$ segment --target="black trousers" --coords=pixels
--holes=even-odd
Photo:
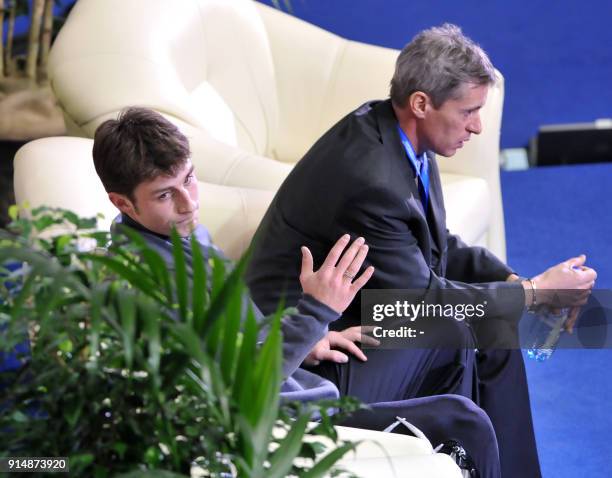
[[[541,474],[533,426],[524,361],[520,350],[480,350],[477,356],[477,367],[479,390],[479,404],[492,420],[498,443],[503,478],[521,477],[528,478],[540,478]]]
[[[475,352],[467,340],[465,348],[459,350],[435,349],[364,350],[368,360],[364,363],[352,356],[346,364],[323,362],[312,370],[336,384],[342,395],[351,395],[372,406],[372,411],[360,411],[347,420],[346,425],[377,430],[382,430],[395,420],[395,416],[402,416],[426,433],[434,445],[453,438],[461,443],[473,459],[482,477],[525,478],[537,478],[541,476],[535,441],[524,364],[520,350],[496,350]]]

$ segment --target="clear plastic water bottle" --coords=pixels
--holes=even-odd
[[[529,331],[529,337],[528,342],[530,346],[527,350],[527,356],[531,359],[541,362],[548,360],[554,351],[561,336],[564,330],[565,323],[569,314],[569,308],[563,308],[558,311],[545,310],[537,314],[533,318],[533,323]]]

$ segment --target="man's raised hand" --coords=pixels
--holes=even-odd
[[[352,301],[359,290],[367,283],[374,271],[374,266],[369,266],[361,275],[357,275],[367,255],[368,247],[362,237],[358,238],[346,249],[351,237],[345,234],[333,246],[320,268],[315,272],[313,268],[313,257],[309,249],[305,246],[301,247],[302,255],[302,263],[300,277],[300,281],[304,293],[308,294],[337,312],[342,313]]]

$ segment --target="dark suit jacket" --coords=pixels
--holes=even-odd
[[[448,233],[438,167],[434,158],[430,156],[430,187],[428,217],[424,215],[414,174],[402,145],[397,129],[397,121],[391,104],[388,100],[369,102],[343,118],[316,142],[285,180],[269,208],[255,236],[253,255],[247,274],[247,281],[255,301],[265,313],[273,312],[283,297],[287,306],[295,304],[300,296],[301,289],[298,278],[301,261],[300,246],[305,245],[311,249],[315,260],[315,267],[319,267],[332,246],[341,235],[348,232],[354,238],[363,236],[370,248],[365,266],[372,264],[377,269],[366,287],[374,289],[460,289],[464,290],[501,289],[510,291],[497,306],[488,309],[489,315],[511,310],[513,315],[521,310],[524,293],[520,284],[504,282],[512,270],[484,248],[466,246],[460,238]],[[342,328],[359,322],[360,313],[357,299],[334,326]]]

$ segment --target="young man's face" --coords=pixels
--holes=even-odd
[[[184,237],[189,235],[197,224],[199,204],[198,197],[198,188],[193,166],[190,160],[186,160],[174,176],[160,175],[151,180],[140,183],[133,192],[134,201],[116,193],[109,193],[109,197],[116,207],[146,228],[159,234],[169,235],[174,224],[180,236]]]
[[[486,102],[488,90],[488,85],[463,84],[458,99],[448,99],[437,109],[429,102],[426,114],[420,126],[420,135],[423,139],[424,149],[432,151],[443,156],[450,157],[470,139],[471,134],[479,134],[482,129],[480,117],[480,110]]]

